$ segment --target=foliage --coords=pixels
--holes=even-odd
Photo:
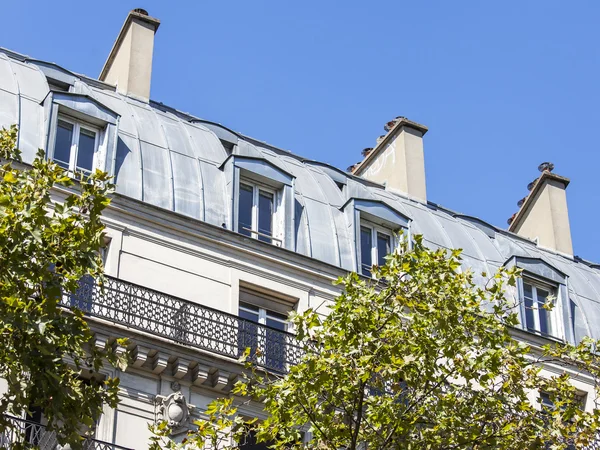
[[[2,269],[0,273],[0,377],[6,381],[7,392],[0,400],[0,432],[10,425],[4,414],[18,415],[33,408],[41,408],[51,430],[56,430],[60,442],[78,446],[82,429],[94,426],[94,419],[100,416],[104,402],[115,407],[117,400],[118,379],[106,378],[103,383],[85,383],[80,375],[83,371],[97,375],[105,358],[115,364],[123,364],[115,356],[93,345],[93,334],[84,320],[82,312],[77,310],[70,312],[60,307],[59,302],[77,290],[79,280],[84,276],[100,277],[103,265],[99,253],[104,227],[100,219],[101,212],[109,203],[108,195],[112,188],[105,173],[98,171],[88,178],[82,176],[76,183],[62,168],[46,160],[41,149],[31,167],[21,163],[19,151],[15,148],[17,128],[0,130],[0,157],[4,161],[0,169],[0,258]],[[51,202],[51,191],[60,196],[61,188],[65,198],[59,203]]]
[[[561,449],[570,444],[582,449],[595,439],[600,420],[600,411],[584,412],[568,374],[599,380],[598,357],[592,351],[594,343],[588,340],[576,347],[556,342],[543,348],[520,344],[514,337],[518,323],[515,301],[507,293],[514,289],[519,274],[517,269],[500,269],[483,288],[474,283],[474,273],[460,270],[460,251],[431,250],[425,247],[420,236],[416,236],[411,249],[405,242],[400,250],[389,256],[385,266],[373,269],[378,281],[366,280],[354,273],[340,280],[343,290],[325,317],[311,309],[291,319],[306,353],[302,361],[283,376],[267,375],[255,367],[244,381],[238,382],[231,396],[214,402],[182,445],[168,440],[169,431],[164,424],[155,429],[153,448],[203,447],[206,443],[215,448],[238,448],[247,428],[254,427],[258,441],[269,442],[276,449],[497,449]],[[258,402],[263,404],[265,420],[251,424],[243,418],[247,406]],[[537,390],[548,392],[555,408],[541,408]],[[541,367],[551,365],[559,370],[542,372]],[[309,433],[302,444],[301,430]],[[562,371],[567,365],[575,371]]]

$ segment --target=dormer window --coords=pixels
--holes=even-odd
[[[281,244],[281,240],[274,237],[274,217],[276,210],[276,192],[269,188],[248,182],[244,180],[240,182],[239,197],[238,228],[238,232],[245,235],[262,241],[279,245]]]
[[[57,124],[56,137],[53,159],[56,163],[65,169],[74,172],[83,172],[87,175],[91,174],[95,166],[95,161],[98,148],[99,138],[99,130],[92,126],[63,116],[59,116]]]
[[[520,326],[523,330],[545,337],[573,342],[573,331],[566,322],[565,312],[568,307],[568,293],[566,283],[566,275],[542,259],[519,256],[513,256],[505,263],[506,267],[516,266],[523,270],[523,276],[518,282],[518,302]],[[544,307],[547,303],[551,307]]]
[[[118,123],[119,115],[91,97],[85,95],[66,92],[59,92],[50,90],[43,103],[46,116],[46,144],[47,158],[54,161],[72,175],[79,172],[89,175],[97,169],[114,174],[115,154],[117,146]]]
[[[294,223],[295,204],[294,195],[294,177],[290,174],[265,159],[253,157],[234,155],[230,155],[221,167],[225,173],[228,180],[227,186],[231,196],[232,216],[231,226],[233,231],[251,238],[291,250],[295,248]]]
[[[548,302],[550,296],[555,297],[556,293],[554,288],[527,279],[523,279],[523,298],[525,309],[525,322],[524,324],[528,331],[536,332],[545,335],[556,336],[556,327],[555,323],[556,317],[555,309],[547,309],[543,306]]]
[[[381,266],[385,264],[385,257],[394,251],[398,244],[396,236],[401,234],[408,235],[410,218],[380,200],[357,198],[351,198],[340,208],[345,214],[355,230],[356,260],[356,272],[368,277],[373,277],[372,270],[374,265]]]
[[[392,232],[369,222],[365,221],[361,222],[360,239],[361,273],[366,276],[371,276],[371,271],[374,264],[381,266],[385,264],[385,256],[391,253],[393,246],[393,237]]]

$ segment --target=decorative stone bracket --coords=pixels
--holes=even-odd
[[[155,398],[155,424],[165,420],[172,431],[172,434],[177,434],[186,431],[186,425],[189,425],[191,414],[194,409],[194,405],[188,405],[184,395],[180,392],[175,392],[166,397],[158,394]]]

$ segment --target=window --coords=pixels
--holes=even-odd
[[[238,343],[241,355],[248,348],[250,348],[250,356],[254,361],[272,369],[284,371],[286,363],[286,336],[283,332],[287,331],[287,316],[283,314],[247,303],[240,302],[239,309],[239,316],[246,321],[240,323],[240,332],[238,338]],[[256,324],[265,325],[270,328],[260,327]]]
[[[550,394],[544,391],[540,391],[540,404],[542,410],[553,410],[555,407],[554,401],[551,398]],[[584,410],[587,398],[587,393],[579,391],[574,394],[574,400],[577,407]]]
[[[99,139],[99,130],[93,126],[85,124],[63,116],[59,116],[57,124],[56,136],[53,159],[59,165],[65,169],[72,172],[81,171],[88,175],[92,172],[95,165],[95,160],[97,152]]]
[[[242,438],[239,448],[242,450],[267,450],[275,443],[271,442],[265,442],[257,443],[256,431],[250,428]]]
[[[246,429],[245,432],[241,438],[238,448],[241,450],[267,450],[271,448],[275,443],[274,441],[270,441],[258,443],[257,440],[257,433],[255,428],[251,425],[246,425]],[[300,431],[300,439],[294,445],[290,445],[290,448],[299,448],[303,441],[305,443],[305,433],[302,431]],[[246,420],[250,421],[252,419],[248,418]]]
[[[362,222],[360,230],[360,266],[362,275],[371,276],[372,265],[376,264],[380,266],[385,264],[385,256],[391,253],[393,246],[393,237],[391,232],[368,222]]]
[[[221,166],[228,179],[228,190],[231,194],[232,215],[231,227],[234,231],[249,237],[292,250],[295,248],[295,223],[294,176],[265,159],[254,157],[247,157],[231,154]]]
[[[95,279],[90,275],[86,273],[78,282],[79,286],[75,293],[70,295],[70,306],[75,307],[84,312],[91,313],[94,305],[94,300],[96,289]],[[111,239],[105,238],[103,246],[99,249],[100,258],[101,256],[103,266],[105,266],[109,248],[110,240]]]
[[[524,324],[527,330],[540,333],[546,335],[557,336],[557,327],[555,323],[555,311],[546,309],[542,306],[547,303],[550,296],[555,296],[555,289],[539,283],[524,279],[523,282],[523,290],[525,313],[525,319]]]
[[[44,449],[55,449],[60,448],[57,440],[56,433],[47,429],[48,421],[45,413],[43,407],[31,403],[28,408],[31,413],[25,413],[24,418],[24,422],[18,424],[21,429],[24,433],[26,443]],[[93,417],[93,426],[89,427],[80,423],[79,430],[80,435],[84,437],[94,439],[96,434],[96,430],[100,417]],[[99,384],[99,380],[80,376],[79,379],[85,385]]]
[[[245,181],[240,183],[239,196],[238,227],[238,232],[247,236],[266,242],[281,245],[281,240],[274,237],[274,217],[276,210],[276,194],[273,190],[263,186],[249,183]]]
[[[540,390],[540,399],[539,397],[540,407],[541,411],[544,416],[552,412],[556,407],[556,406],[549,393]],[[574,399],[576,404],[581,410],[585,409],[586,396],[585,392],[584,394],[576,393]],[[577,450],[571,439],[566,440],[567,445],[566,450]],[[551,448],[551,443],[546,444],[546,448]],[[566,408],[565,404],[562,409]]]
[[[240,286],[239,316],[242,320],[238,323],[238,348],[240,356],[248,347],[250,351],[250,357],[252,361],[270,370],[285,371],[292,349],[294,343],[290,340],[289,327],[287,320],[289,313],[295,306],[297,299],[291,298],[275,292],[266,292],[260,287]]]

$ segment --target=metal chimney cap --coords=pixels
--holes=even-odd
[[[142,15],[148,16],[149,14],[146,9],[140,8],[136,8],[131,11]]]
[[[543,162],[538,166],[538,170],[541,172],[546,172],[544,171],[552,172],[552,171],[554,168],[554,164],[550,162]]]

